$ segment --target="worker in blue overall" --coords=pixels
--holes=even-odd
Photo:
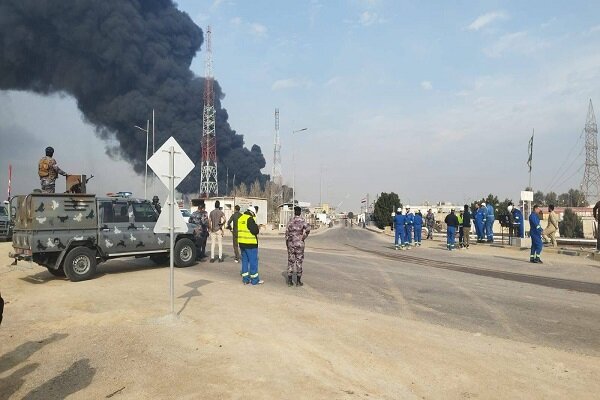
[[[415,246],[421,246],[422,233],[423,221],[423,216],[420,210],[417,210],[417,211],[414,216],[414,234]]]
[[[405,244],[407,249],[411,249],[410,248],[412,244],[413,229],[414,223],[414,215],[410,209],[409,207],[406,208],[405,225]]]
[[[511,202],[508,207],[507,207],[512,216],[512,236],[524,238],[524,225],[523,214],[520,209],[514,207],[514,206]]]
[[[476,205],[475,220],[475,225],[477,237],[477,243],[479,243],[483,242],[483,237],[484,237],[483,233],[484,221],[484,214],[483,209],[486,208],[480,205]]]
[[[537,204],[533,206],[533,211],[529,217],[530,231],[531,243],[530,262],[535,263],[543,263],[540,257],[543,248],[542,235],[543,230],[541,226],[540,219],[538,214],[540,210]]]
[[[482,243],[486,241],[487,233],[487,220],[488,212],[487,207],[485,202],[482,202],[480,208],[483,217],[482,236],[481,243],[482,241]]]
[[[487,217],[486,224],[487,242],[492,243],[493,243],[493,227],[495,219],[494,208],[495,207],[491,204],[487,204],[486,209],[487,207]]]
[[[404,236],[405,230],[405,217],[402,213],[402,207],[399,207],[396,212],[394,218],[395,240],[395,250],[404,250],[405,234]]]

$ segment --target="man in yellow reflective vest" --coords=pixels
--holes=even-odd
[[[255,220],[255,210],[253,206],[249,206],[244,213],[237,219],[237,231],[238,243],[240,250],[242,262],[241,276],[244,284],[260,285],[265,282],[259,279],[258,266],[258,240],[259,228]]]

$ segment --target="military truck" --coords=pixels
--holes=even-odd
[[[10,240],[12,237],[13,226],[12,222],[11,213],[10,202],[6,201],[2,204],[0,204],[0,240]]]
[[[97,264],[112,259],[122,257],[148,257],[157,263],[167,263],[169,248],[169,234],[157,234],[153,232],[158,216],[150,201],[131,198],[116,197],[97,197],[93,194],[51,194],[33,193],[25,196],[17,196],[13,246],[14,251],[9,255],[17,260],[30,260],[48,269],[50,273],[56,276],[66,276],[72,281],[81,281],[90,279],[95,275]],[[193,224],[188,224],[188,232],[176,234],[174,250],[174,262],[176,267],[185,267],[193,265],[196,260],[196,249],[193,239]]]

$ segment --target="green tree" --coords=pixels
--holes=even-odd
[[[557,201],[558,205],[565,207],[584,207],[588,205],[585,196],[582,191],[575,189],[570,189],[568,192],[560,194]]]
[[[552,205],[550,204],[557,205],[558,203],[558,195],[554,192],[550,191],[552,192],[547,193],[545,196],[544,200],[546,205]]]
[[[545,201],[545,197],[543,192],[538,190],[538,191],[535,192],[533,196],[533,203],[538,205],[542,206],[546,205]]]
[[[382,193],[379,197],[374,206],[373,218],[375,223],[379,229],[383,229],[386,226],[390,226],[393,220],[392,213],[396,211],[401,205],[399,197],[396,193],[390,192],[392,193]]]
[[[566,208],[563,216],[563,220],[559,222],[559,231],[561,237],[572,238],[583,238],[583,225],[582,218],[576,215],[571,208]]]
[[[490,193],[484,200],[486,204],[491,204],[494,208],[495,210],[499,202],[499,201],[498,197]]]
[[[512,201],[511,199],[505,198],[504,200],[497,205],[496,210],[497,215],[508,214],[508,206]]]
[[[347,216],[349,219],[353,219],[354,217],[354,216],[353,212],[349,212],[348,211]]]

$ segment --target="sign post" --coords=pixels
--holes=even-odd
[[[168,233],[170,238],[170,264],[169,275],[170,312],[174,315],[174,257],[175,237],[176,233],[184,233],[188,230],[187,225],[182,216],[176,201],[175,193],[175,189],[194,167],[193,163],[186,154],[174,138],[170,137],[147,162],[150,167],[169,190],[169,194],[166,201],[167,209],[161,213],[154,228],[154,233]]]

